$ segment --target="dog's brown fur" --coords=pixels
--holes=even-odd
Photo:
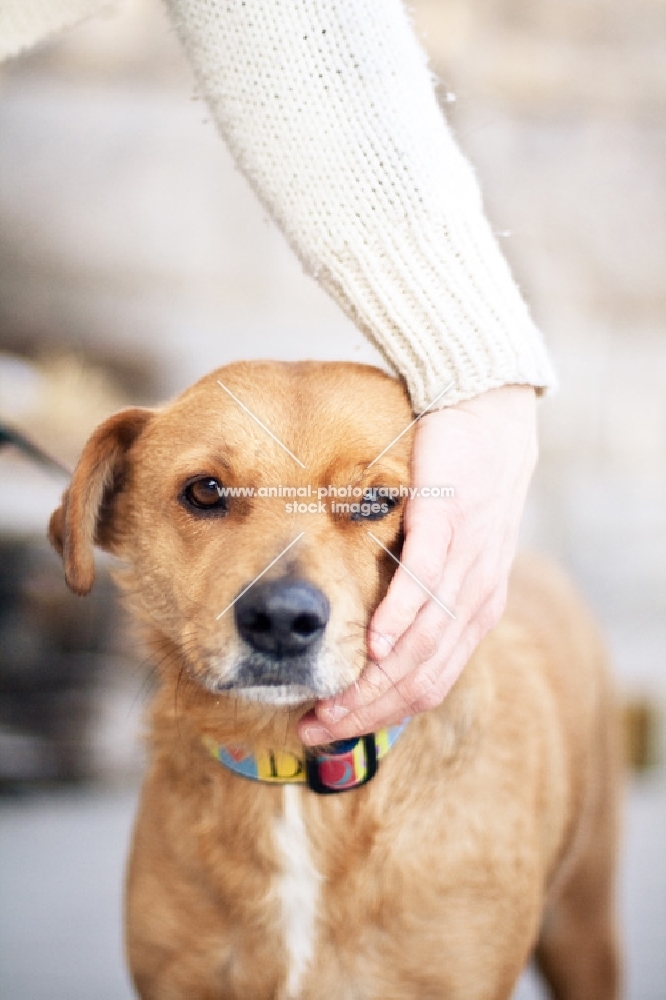
[[[346,687],[358,676],[365,662],[365,628],[390,579],[393,564],[360,523],[343,516],[286,514],[283,500],[233,499],[224,518],[194,516],[182,501],[183,484],[194,476],[214,476],[226,485],[305,484],[391,485],[408,482],[410,435],[403,436],[368,473],[364,469],[412,419],[401,385],[374,369],[349,364],[234,364],[203,379],[163,411],[130,410],[114,416],[92,435],[49,530],[64,560],[68,585],[82,594],[94,583],[94,542],[122,559],[121,581],[134,613],[144,621],[160,685],[151,714],[150,760],[135,831],[127,887],[127,949],[136,987],[144,1000],[191,1000],[285,998],[287,965],[276,885],[282,870],[272,831],[282,812],[284,789],[243,780],[211,758],[201,739],[297,749],[296,722],[309,705],[286,709],[215,691],[238,648],[232,613],[216,617],[302,529],[306,533],[269,575],[296,572],[324,590],[333,609],[326,636],[332,651],[321,696]],[[618,775],[613,706],[597,632],[565,578],[540,560],[520,559],[514,569],[506,615],[480,646],[441,708],[414,718],[369,785],[344,794],[322,797],[304,789],[299,794],[314,866],[321,876],[313,955],[296,995],[303,1000],[505,1000],[533,951],[558,1000],[616,1000],[619,987],[612,897]],[[383,544],[397,553],[400,543],[400,510],[369,525]],[[307,467],[304,472],[217,383],[218,378],[260,418]]]

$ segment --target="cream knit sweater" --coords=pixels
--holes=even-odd
[[[166,0],[167,6],[217,123],[239,166],[286,235],[307,271],[332,295],[407,382],[415,412],[452,404],[509,382],[548,388],[554,381],[546,351],[485,218],[474,173],[458,149],[436,101],[433,82],[400,0]],[[0,54],[12,55],[102,5],[99,0],[0,0]]]

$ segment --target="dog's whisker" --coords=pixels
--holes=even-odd
[[[386,670],[381,664],[374,660],[369,661],[374,664],[385,677],[389,681],[390,685],[406,706],[411,714],[416,714],[416,708],[402,693],[398,685],[390,676]]]
[[[164,664],[169,662],[170,658],[180,660],[180,649],[168,649],[159,659],[155,660],[154,655],[150,653],[135,665],[134,672],[146,671],[128,711],[128,717],[135,708],[138,701],[146,691],[151,683],[158,682],[160,671]]]
[[[284,724],[284,733],[282,743],[282,749],[285,750],[286,749],[289,730],[291,726],[293,717],[295,714],[293,710],[289,710],[285,713]]]
[[[146,673],[141,682],[127,710],[126,719],[129,719],[135,711],[140,700],[143,700],[148,691],[151,684],[155,682],[155,672],[151,667]]]

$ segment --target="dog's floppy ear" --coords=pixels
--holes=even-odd
[[[63,559],[67,584],[77,594],[86,595],[92,587],[95,575],[93,544],[109,546],[112,532],[111,509],[113,498],[121,482],[126,453],[154,414],[148,409],[132,408],[120,412],[109,418],[95,430],[85,446],[68,488],[63,495],[60,507],[51,516],[48,532],[50,542]]]

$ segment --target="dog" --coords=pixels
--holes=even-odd
[[[126,885],[126,951],[136,989],[142,1000],[508,1000],[532,954],[557,1000],[617,1000],[620,976],[613,896],[619,777],[615,708],[601,640],[579,597],[560,571],[533,556],[516,560],[505,615],[478,648],[442,705],[387,731],[306,753],[297,737],[297,722],[315,703],[352,685],[366,664],[366,626],[389,585],[402,542],[400,485],[408,482],[413,415],[402,383],[372,367],[342,363],[247,362],[227,366],[202,379],[162,410],[128,409],[108,419],[92,434],[48,530],[72,589],[83,596],[94,585],[94,544],[118,557],[118,579],[135,618],[140,621],[159,682],[150,715],[149,761],[135,825]],[[351,503],[311,500],[312,491],[331,485]]]

